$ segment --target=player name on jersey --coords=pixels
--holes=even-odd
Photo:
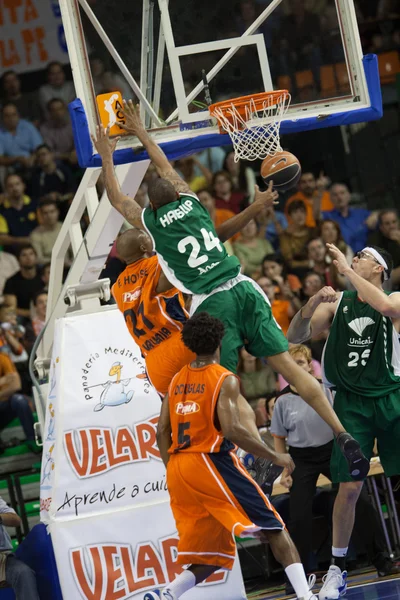
[[[171,224],[174,221],[182,218],[191,211],[193,210],[193,203],[191,200],[187,200],[181,203],[180,208],[171,210],[163,216],[159,218],[160,224],[164,227]]]

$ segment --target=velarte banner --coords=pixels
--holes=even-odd
[[[161,406],[160,398],[147,380],[145,373],[145,364],[125,325],[123,317],[117,309],[105,310],[101,313],[63,318],[56,323],[56,331],[51,368],[42,477],[42,520],[73,518],[138,505],[151,504],[168,499],[165,470],[156,443],[156,428]]]
[[[175,561],[178,541],[173,518],[167,501],[157,505],[120,511],[112,515],[105,515],[61,522],[53,522],[50,526],[61,586],[65,598],[77,600],[142,600],[146,591],[161,588],[183,570]],[[238,558],[231,572],[221,570],[215,573],[203,584],[186,593],[187,600],[245,600],[246,597]]]

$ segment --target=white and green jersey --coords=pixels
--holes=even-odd
[[[182,292],[190,294],[208,294],[227,281],[236,277],[240,271],[240,261],[234,256],[230,256],[217,236],[214,225],[208,212],[195,195],[185,194],[180,194],[178,199],[155,210],[150,207],[143,210],[142,219],[145,228],[151,237],[162,268],[168,280]]]
[[[339,389],[344,389],[358,395],[377,398],[386,396],[395,391],[400,390],[400,350],[399,335],[389,317],[384,316],[369,305],[358,298],[356,291],[344,291],[340,297],[322,357],[324,382]]]

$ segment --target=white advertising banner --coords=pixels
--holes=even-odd
[[[47,422],[57,441],[53,442],[47,428],[45,435],[44,461],[42,485],[52,478],[53,489],[51,505],[47,507],[50,518],[59,519],[71,518],[138,505],[149,504],[167,499],[165,471],[156,443],[156,427],[161,405],[160,398],[145,377],[145,365],[138,347],[133,341],[118,310],[114,309],[85,316],[67,317],[58,321],[53,356]]]
[[[132,599],[143,600],[144,592],[158,588],[162,588],[168,581],[172,581],[181,571],[181,567],[175,563],[178,542],[173,518],[166,501],[157,505],[120,511],[112,515],[92,517],[63,522],[57,521],[50,526],[61,586],[66,599],[83,600],[119,600]],[[238,559],[232,572],[218,571],[205,583],[191,590],[184,595],[186,600],[245,600],[246,596]]]
[[[50,61],[58,61],[64,63],[69,62],[58,0],[8,0],[0,1],[0,73],[10,69],[20,73],[43,69]]]
[[[177,532],[169,503],[165,470],[156,443],[156,428],[161,406],[160,398],[145,376],[145,363],[127,329],[122,314],[115,308],[105,308],[102,312],[86,315],[68,316],[56,322],[48,390],[48,400],[43,439],[44,443],[41,480],[41,518],[50,528],[62,590],[67,599],[107,600],[127,598],[143,598],[143,591],[160,586],[173,579],[180,569],[176,563]],[[214,575],[211,582],[188,595],[188,600],[222,599],[239,600],[245,597],[238,559],[232,574],[224,572]],[[208,590],[212,584],[212,596]]]

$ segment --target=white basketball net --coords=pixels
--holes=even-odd
[[[290,105],[290,94],[283,93],[278,98],[271,96],[262,101],[262,106],[257,108],[253,99],[250,99],[245,109],[244,119],[232,102],[230,107],[223,109],[216,107],[212,114],[218,121],[221,128],[229,134],[234,148],[234,162],[241,160],[251,160],[262,159],[281,151],[279,131],[282,119]]]

